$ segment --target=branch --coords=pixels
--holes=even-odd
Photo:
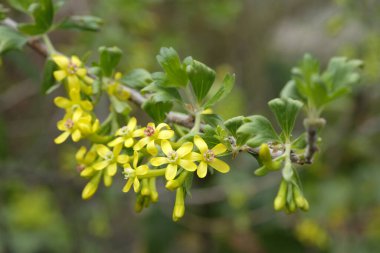
[[[178,112],[169,112],[167,115],[167,121],[169,122],[178,124],[190,128],[194,125],[194,120],[192,116],[188,115]],[[27,45],[33,50],[45,58],[49,56],[48,50],[42,40],[33,38],[27,40]],[[139,106],[140,106],[148,99],[138,91],[129,87],[123,86],[126,91],[130,93],[130,101]],[[2,21],[3,25],[7,26],[17,31],[18,23],[10,18],[6,18],[6,19]],[[95,77],[91,76],[93,78]]]
[[[316,129],[315,131],[315,135],[308,130],[309,135],[308,142],[309,143],[304,160],[299,157],[292,152],[291,159],[293,163],[303,164],[306,163],[312,163],[312,158],[314,154],[318,149],[316,145],[317,138]],[[166,120],[171,123],[174,123],[191,129],[194,125],[194,117],[183,113],[172,111],[167,114]],[[35,51],[39,54],[44,57],[49,57],[49,53],[46,46],[42,40],[38,38],[28,38],[27,44],[31,49]],[[122,86],[126,91],[130,93],[130,101],[131,101],[138,106],[140,106],[148,99],[143,95],[138,91],[126,86]],[[17,31],[18,23],[11,18],[7,18],[2,21],[2,24]],[[257,157],[259,153],[259,148],[251,148],[246,146],[240,150],[245,151]],[[283,151],[276,151],[271,150],[271,154],[273,158],[275,158],[283,154]],[[90,77],[95,78],[97,77],[90,74]]]

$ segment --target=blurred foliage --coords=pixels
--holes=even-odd
[[[276,194],[279,179],[276,175],[263,179],[254,177],[253,172],[259,166],[243,155],[233,162],[229,176],[215,175],[200,187],[193,190],[186,216],[178,225],[171,222],[171,212],[165,204],[174,201],[162,191],[162,204],[137,216],[133,213],[129,197],[119,192],[122,182],[116,182],[110,191],[101,191],[94,199],[85,202],[80,199],[80,192],[84,182],[78,177],[74,166],[66,155],[72,153],[71,146],[55,147],[52,141],[56,133],[54,124],[59,117],[50,97],[41,96],[37,90],[43,60],[30,51],[27,56],[17,53],[6,54],[0,73],[0,252],[229,252],[380,252],[380,178],[378,149],[380,122],[380,30],[380,2],[371,0],[300,1],[200,0],[122,0],[66,1],[61,15],[71,14],[80,15],[89,14],[101,17],[105,21],[100,33],[78,33],[71,31],[53,33],[52,39],[60,50],[70,53],[95,52],[100,45],[117,46],[125,52],[121,65],[127,70],[134,66],[156,71],[158,67],[153,56],[161,46],[172,46],[179,49],[181,55],[191,55],[217,69],[234,70],[237,74],[237,88],[216,110],[226,117],[245,113],[268,112],[264,102],[276,96],[291,77],[289,69],[303,53],[295,56],[291,49],[300,45],[285,46],[287,37],[282,38],[283,47],[276,49],[273,36],[285,22],[307,16],[306,29],[318,35],[322,32],[339,44],[333,51],[341,56],[363,59],[366,76],[362,82],[366,88],[356,90],[352,97],[335,102],[325,117],[330,126],[321,133],[324,143],[316,164],[300,172],[305,180],[304,187],[311,206],[310,212],[290,217],[273,211],[269,203]],[[312,50],[316,58],[324,58],[324,51],[330,44],[321,40]],[[314,17],[325,17],[317,28],[310,25]],[[345,31],[353,32],[355,39],[344,39]],[[307,41],[306,36],[296,37],[299,42]],[[223,81],[223,73],[217,80]]]

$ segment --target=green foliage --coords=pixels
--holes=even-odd
[[[263,116],[259,115],[255,115],[249,117],[250,122],[242,126],[239,130],[239,134],[248,136],[246,137],[247,141],[246,144],[251,147],[257,147],[264,143],[271,142],[275,142],[280,140],[272,125],[268,119]]]
[[[54,85],[56,84],[55,80],[53,76],[53,72],[55,71],[57,66],[56,65],[53,60],[49,58],[45,63],[44,68],[42,79],[41,88],[42,93],[47,94],[48,94],[60,85]]]
[[[120,81],[127,86],[140,90],[147,86],[153,81],[151,75],[147,70],[143,69],[134,69],[126,75],[123,76]]]
[[[122,51],[119,48],[115,47],[100,47],[99,50],[100,56],[100,60],[99,64],[101,69],[104,76],[108,77],[112,76],[116,67],[120,61],[122,55]]]
[[[20,24],[18,28],[22,32],[29,35],[37,35],[46,33],[51,27],[53,22],[54,14],[54,8],[52,0],[41,0],[34,2],[27,7],[27,13],[33,17],[35,23],[28,23]],[[27,3],[23,2],[22,7]]]
[[[17,32],[7,27],[1,26],[0,27],[0,54],[2,54],[8,51],[13,50],[21,50],[26,43],[27,42],[27,38],[26,38]]]
[[[332,58],[324,72],[320,73],[320,66],[318,60],[307,53],[298,65],[298,66],[292,69],[292,80],[287,83],[281,94],[282,97],[289,97],[303,101],[309,110],[316,110],[318,115],[324,106],[351,91],[352,87],[359,82],[359,69],[362,65],[361,60],[348,60],[347,58],[341,57]]]
[[[181,63],[180,59],[176,51],[172,48],[161,48],[160,53],[156,58],[158,62],[165,72],[159,75],[154,75],[152,79],[161,86],[168,87],[183,87],[187,85],[188,79],[185,67],[185,65]]]
[[[199,61],[193,60],[191,64],[187,66],[186,70],[193,89],[193,90],[198,102],[198,104],[202,104],[202,101],[207,95],[214,82],[215,78],[215,71],[214,71]]]
[[[298,114],[303,105],[300,101],[295,100],[288,98],[283,99],[278,98],[276,99],[270,100],[268,104],[273,113],[274,113],[277,120],[286,138],[289,139],[293,130],[294,125]]]
[[[205,102],[204,107],[207,108],[211,107],[215,104],[224,99],[231,91],[234,85],[235,81],[235,75],[233,74],[226,74],[226,76],[225,76],[221,87]]]
[[[74,29],[84,31],[96,32],[99,31],[103,23],[103,21],[101,18],[93,16],[86,15],[84,16],[72,16],[66,19],[59,24],[58,28],[65,29]]]

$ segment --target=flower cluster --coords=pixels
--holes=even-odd
[[[86,76],[86,70],[83,66],[82,62],[76,56],[72,56],[70,59],[61,55],[53,55],[52,59],[60,69],[53,73],[56,80],[59,82],[63,83],[66,88],[69,97],[56,97],[54,101],[55,104],[66,111],[66,113],[62,120],[58,121],[57,127],[62,133],[55,139],[55,143],[59,144],[63,143],[70,135],[74,142],[77,142],[84,137],[94,134],[99,128],[99,121],[92,112],[93,110],[93,105],[90,100],[89,100],[84,97],[92,94],[92,89],[90,85],[92,83],[92,79]]]
[[[57,81],[63,84],[67,91],[69,97],[56,97],[54,103],[66,112],[63,119],[58,122],[57,127],[64,132],[55,139],[56,144],[64,143],[70,135],[74,142],[84,139],[91,140],[92,146],[88,149],[83,146],[77,151],[76,158],[78,164],[77,168],[81,175],[89,180],[82,193],[82,198],[87,199],[94,195],[102,178],[105,186],[109,187],[113,183],[113,178],[120,170],[123,174],[126,182],[122,190],[127,193],[132,187],[137,196],[136,207],[137,212],[158,200],[158,193],[156,189],[156,178],[162,176],[167,180],[166,187],[170,190],[177,190],[172,219],[177,220],[184,215],[184,199],[186,194],[185,181],[190,179],[189,174],[196,173],[200,179],[206,177],[208,170],[216,170],[222,173],[227,173],[230,169],[228,164],[218,158],[227,151],[227,147],[220,143],[210,149],[203,138],[196,134],[191,142],[184,142],[179,140],[168,124],[164,123],[157,124],[149,123],[144,127],[139,127],[135,117],[131,117],[127,123],[116,129],[108,127],[108,131],[103,131],[110,122],[106,120],[101,126],[93,110],[95,106],[91,85],[94,81],[87,76],[87,72],[80,60],[74,56],[70,58],[60,55],[53,55],[52,58],[59,69],[54,72],[54,76]],[[104,80],[102,90],[107,92],[111,103],[116,99],[120,101],[128,101],[129,93],[123,89],[119,81],[121,77],[121,73],[116,73],[113,79]]]

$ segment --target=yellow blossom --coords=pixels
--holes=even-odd
[[[57,144],[61,144],[71,135],[72,140],[75,142],[79,141],[82,137],[94,133],[99,127],[99,122],[97,118],[93,124],[91,115],[85,113],[81,110],[76,110],[72,113],[67,113],[64,118],[57,123],[57,127],[60,131],[64,132],[53,141]]]
[[[159,142],[163,140],[167,140],[173,137],[174,133],[174,131],[170,129],[168,125],[164,123],[159,124],[156,128],[154,123],[148,123],[147,127],[145,128],[144,129],[144,133],[145,137],[144,137],[137,142],[134,146],[134,150],[138,151],[145,147],[146,146],[147,151],[153,156],[157,155],[158,151],[156,145],[155,147],[156,141]]]
[[[86,177],[93,175],[94,171],[94,169],[90,166],[93,164],[97,157],[96,151],[91,149],[88,152],[86,147],[82,146],[77,152],[75,156],[77,163],[77,168],[80,173],[81,176]]]
[[[86,111],[90,111],[94,108],[91,102],[87,100],[82,100],[80,95],[80,91],[77,89],[71,89],[69,93],[69,95],[70,99],[63,97],[57,97],[54,99],[54,103],[59,107],[67,110],[68,111],[75,111],[76,109],[80,109]]]
[[[215,146],[211,149],[209,149],[206,143],[201,137],[196,135],[194,138],[194,143],[197,147],[201,154],[193,152],[191,154],[192,159],[200,162],[197,169],[197,173],[198,177],[203,178],[207,175],[207,169],[209,165],[216,170],[222,173],[227,173],[230,169],[228,164],[221,160],[216,158],[216,156],[226,152],[227,149],[226,146],[220,143]]]
[[[86,76],[87,72],[82,63],[77,56],[73,56],[69,58],[63,55],[59,55],[57,54],[52,56],[53,61],[58,65],[59,69],[59,70],[54,71],[53,76],[54,74],[55,79],[60,82],[66,78],[70,88],[75,88],[80,89],[80,78],[84,78]]]
[[[138,162],[139,156],[137,151],[134,152],[132,168],[128,162],[125,166],[124,169],[125,179],[128,179],[123,189],[123,192],[128,192],[133,184],[135,193],[136,192],[138,192],[140,188],[140,184],[138,176],[144,175],[148,172],[149,168],[146,164],[138,166]]]
[[[123,165],[129,162],[129,155],[120,154],[120,153],[122,149],[122,145],[120,144],[114,147],[112,151],[106,146],[101,144],[100,144],[95,147],[97,153],[103,161],[98,162],[93,165],[92,164],[93,169],[98,171],[103,170],[105,170],[105,176],[112,177],[116,174],[117,170],[117,166],[118,164]],[[110,182],[105,182],[106,185],[110,185]],[[109,180],[111,179],[106,179]]]
[[[165,140],[161,140],[161,148],[164,153],[167,157],[155,157],[150,160],[150,163],[154,166],[160,166],[164,164],[168,164],[166,168],[165,176],[167,180],[171,180],[175,178],[177,174],[178,166],[179,166],[188,171],[195,171],[197,168],[196,164],[187,157],[191,152],[193,148],[193,143],[189,142],[184,143],[182,146],[175,151],[172,147],[169,141]]]
[[[128,100],[130,96],[130,93],[121,85],[119,81],[122,76],[120,72],[118,72],[115,74],[114,81],[107,86],[107,91],[109,95],[114,96],[119,100],[124,101]]]
[[[134,143],[134,138],[143,136],[144,134],[144,129],[139,129],[135,130],[137,122],[136,118],[132,117],[129,121],[127,125],[117,130],[115,134],[115,135],[119,137],[116,138],[112,141],[107,144],[112,147],[121,143],[124,143],[124,146],[128,148],[131,147]]]

